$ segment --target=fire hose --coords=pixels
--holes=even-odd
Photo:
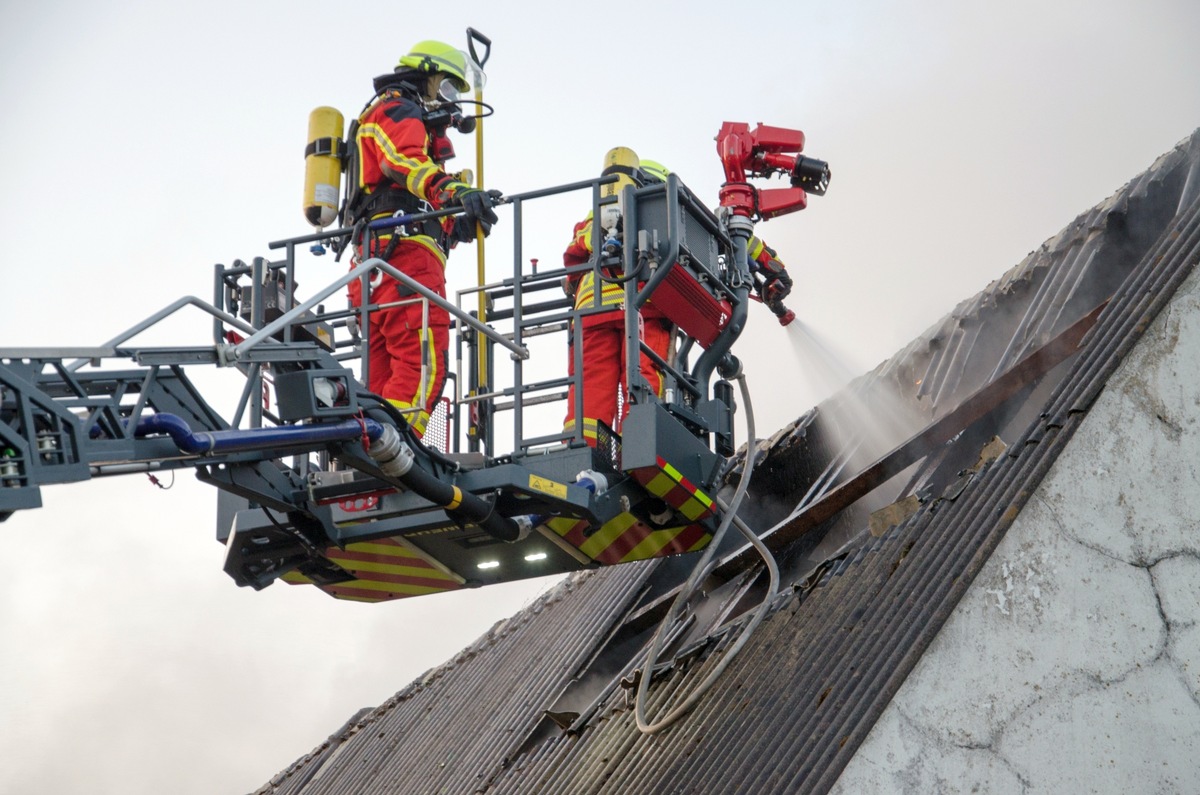
[[[670,726],[689,712],[708,691],[744,646],[769,611],[780,582],[778,566],[772,554],[752,530],[735,514],[746,493],[754,466],[755,431],[752,406],[744,376],[740,373],[736,376],[746,409],[747,441],[746,464],[734,495],[728,506],[718,498],[717,502],[723,513],[721,522],[706,550],[672,604],[670,611],[656,631],[642,668],[635,699],[635,717],[638,728],[643,734],[654,734]],[[645,705],[651,678],[667,629],[676,622],[680,609],[690,599],[709,570],[710,564],[731,523],[735,525],[764,560],[769,578],[767,593],[739,637],[705,679],[677,706],[660,719],[652,723],[646,718]]]

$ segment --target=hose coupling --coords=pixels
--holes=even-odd
[[[394,426],[384,425],[383,433],[369,447],[368,454],[379,466],[380,470],[390,477],[400,478],[409,472],[414,463],[414,455],[410,446],[402,440]]]

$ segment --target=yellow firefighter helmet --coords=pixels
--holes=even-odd
[[[466,54],[445,43],[428,39],[414,45],[409,53],[399,59],[396,70],[410,69],[431,74],[437,72],[446,76],[458,91],[465,92],[471,88],[468,78],[468,62]]]
[[[655,161],[641,159],[639,169],[650,184],[657,182],[665,182],[667,177],[671,172],[663,165]]]

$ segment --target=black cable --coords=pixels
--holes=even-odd
[[[471,99],[461,98],[452,103],[457,105],[468,104],[475,105],[486,111],[477,115],[467,116],[463,118],[482,119],[487,118],[495,113],[493,106],[479,100]]]
[[[619,276],[607,276],[604,272],[603,268],[600,269],[600,278],[602,282],[617,285],[622,285],[641,276],[648,260],[648,256],[644,253],[639,254],[637,266],[630,274]]]

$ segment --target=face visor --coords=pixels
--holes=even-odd
[[[443,104],[460,102],[461,92],[455,84],[455,78],[441,73],[436,73],[429,78],[426,94],[426,102]]]

